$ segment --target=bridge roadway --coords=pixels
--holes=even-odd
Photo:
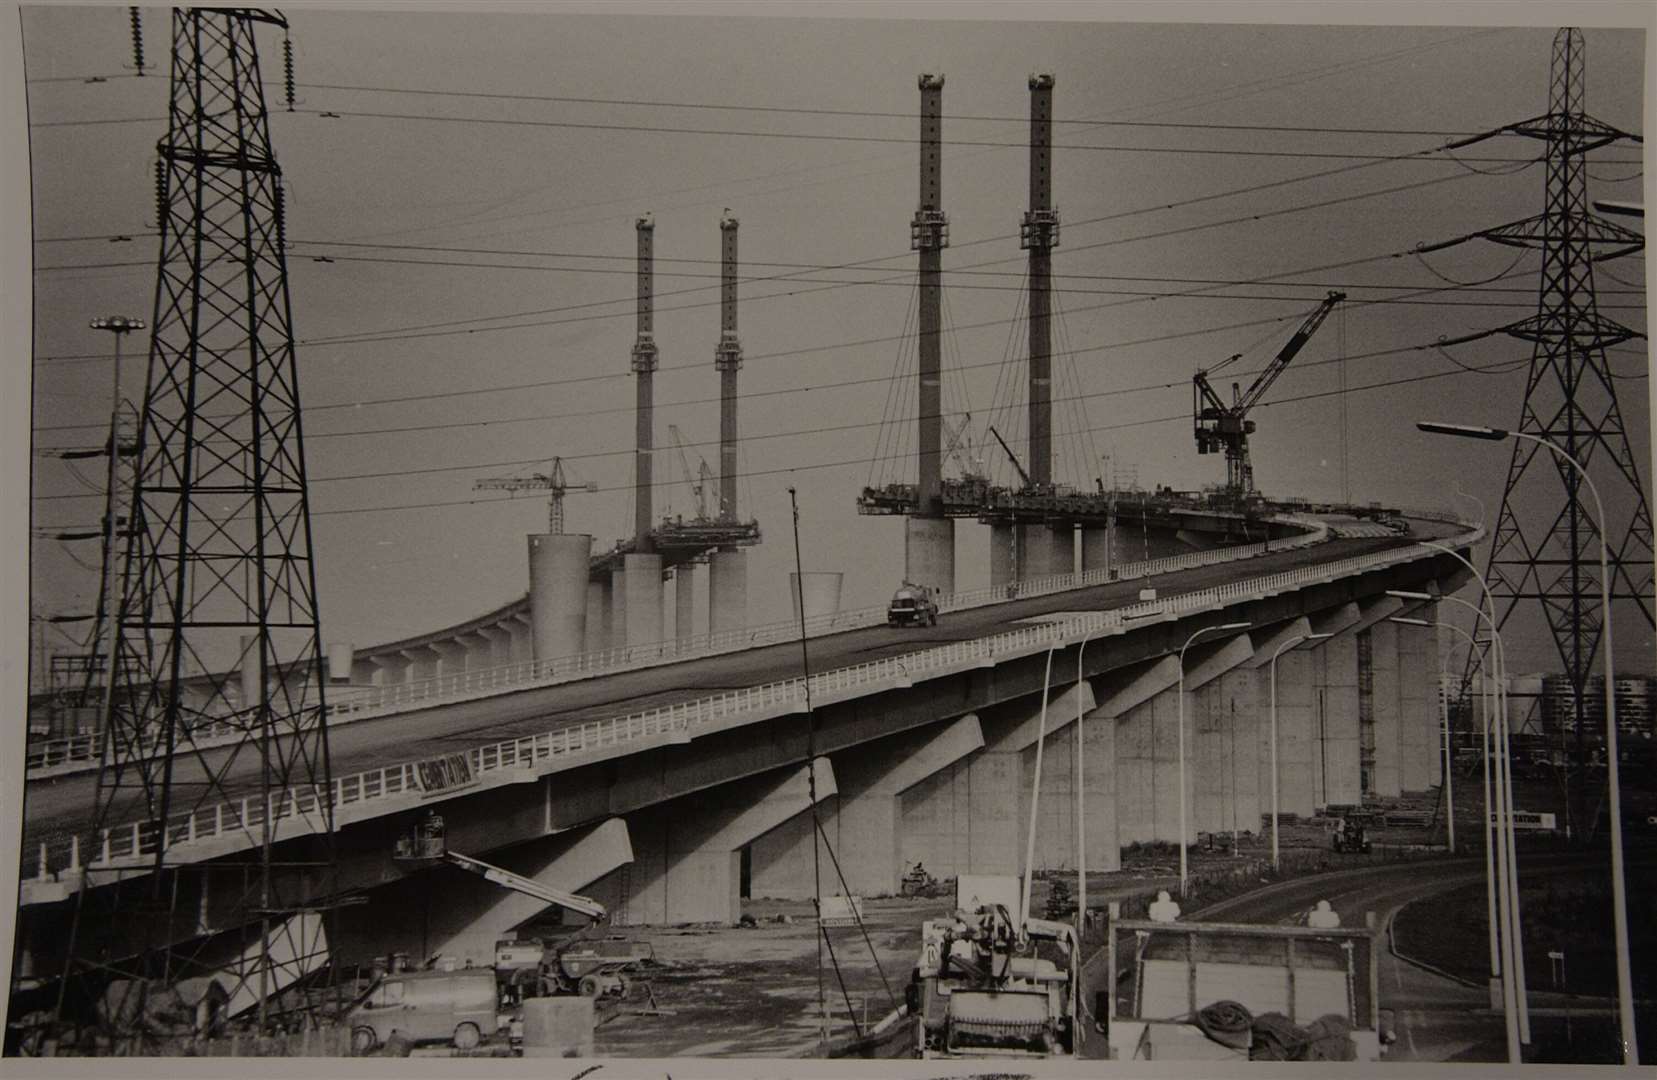
[[[332,774],[338,776],[429,758],[490,743],[706,697],[711,694],[799,677],[801,652],[796,641],[568,683],[526,689],[355,723],[332,730],[329,737]],[[1404,546],[1416,538],[1455,534],[1455,526],[1415,520],[1416,537],[1338,538],[1307,548],[1272,553],[1249,559],[999,603],[942,615],[933,629],[874,627],[810,639],[810,656],[813,673],[910,653],[950,642],[976,639],[1014,628],[1019,621],[1057,612],[1107,610],[1137,602],[1140,589],[1156,588],[1163,597],[1209,588],[1246,576],[1258,576]],[[24,876],[38,847],[89,827],[97,779],[95,772],[29,782],[24,803]],[[174,813],[191,809],[190,792],[200,789],[209,771],[222,772],[223,799],[259,795],[259,759],[245,750],[220,746],[175,761],[173,783],[186,797],[175,801]],[[126,824],[141,816],[135,796],[116,808],[109,821]]]

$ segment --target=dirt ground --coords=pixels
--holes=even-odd
[[[665,1015],[645,1015],[651,1003],[642,985],[635,986],[627,1001],[599,1007],[594,1049],[601,1055],[628,1057],[697,1056],[789,1056],[809,1052],[823,1032],[818,1002],[817,941],[809,901],[762,899],[744,900],[743,912],[756,922],[752,927],[713,926],[617,929],[652,944],[656,961],[637,976]],[[853,1034],[852,1014],[861,1028],[877,1022],[901,1002],[920,948],[921,923],[950,914],[953,887],[938,898],[869,898],[862,901],[868,942],[856,926],[831,929],[827,938],[846,984],[843,992],[826,948],[823,957],[824,987],[834,1038]],[[1128,850],[1120,872],[1089,874],[1089,909],[1179,884],[1176,847]],[[1269,836],[1243,834],[1238,855],[1226,850],[1193,850],[1188,859],[1193,876],[1247,870],[1230,887],[1247,888],[1270,879],[1261,869],[1269,850]],[[1303,868],[1346,861],[1345,856],[1324,857],[1330,836],[1322,823],[1282,821],[1281,848]],[[1043,914],[1054,879],[1075,893],[1074,871],[1036,879],[1032,889],[1032,910]],[[1402,838],[1421,843],[1423,830],[1400,830]]]

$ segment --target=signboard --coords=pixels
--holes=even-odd
[[[1555,814],[1523,811],[1513,811],[1511,815],[1513,828],[1519,830],[1555,831],[1557,827]],[[1493,812],[1490,817],[1490,823],[1492,827],[1497,827],[1497,815]]]
[[[444,794],[475,784],[478,779],[472,768],[470,755],[465,752],[456,752],[425,760],[415,764],[416,781],[426,795]]]

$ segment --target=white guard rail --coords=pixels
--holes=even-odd
[[[690,638],[602,650],[549,660],[520,662],[381,687],[329,688],[328,723],[332,726],[450,703],[716,655],[798,639],[799,621],[787,621]],[[1115,580],[1132,580],[1307,546],[1327,540],[1328,528],[1317,519],[1283,514],[1273,520],[1307,529],[1303,535],[1270,543],[1243,545],[1128,563],[1121,566],[1023,581],[1010,586],[957,593],[944,598],[939,610],[949,612],[1098,585]],[[33,780],[97,768],[102,750],[102,734],[88,734],[37,743],[27,749],[26,770]],[[807,618],[805,630],[808,637],[822,636],[885,623],[885,605]],[[236,725],[210,723],[194,727],[189,743],[199,749],[240,742],[246,734]],[[138,753],[161,753],[160,739],[139,744]]]
[[[965,667],[978,666],[1066,645],[1087,636],[1120,633],[1154,615],[1171,620],[1189,613],[1260,599],[1308,585],[1438,555],[1437,549],[1416,544],[1232,582],[1206,589],[951,644],[898,658],[877,660],[812,676],[811,691],[815,703],[826,703]],[[804,711],[804,680],[795,678],[647,711],[476,747],[462,754],[474,779],[510,782],[501,772],[528,768],[538,773],[576,766],[632,742],[665,737],[682,742],[693,738],[697,728],[768,709]],[[211,806],[168,818],[164,842],[174,858],[188,859],[188,847],[201,844],[201,858],[262,843],[262,823],[290,821],[290,837],[321,828],[322,789],[273,797],[268,805],[256,798]],[[61,880],[59,874],[80,872],[86,852],[92,852],[89,868],[143,865],[163,840],[158,822],[149,821],[103,830],[99,837],[64,836],[39,844],[35,881]],[[330,800],[336,813],[371,802],[419,795],[423,790],[417,763],[410,762],[333,779]],[[1463,546],[1476,542],[1484,533],[1481,526],[1453,540]]]

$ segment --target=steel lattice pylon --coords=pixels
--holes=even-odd
[[[1478,233],[1492,242],[1543,252],[1538,313],[1502,330],[1534,345],[1518,431],[1547,439],[1594,470],[1606,506],[1612,600],[1634,601],[1649,625],[1653,622],[1653,527],[1640,473],[1628,441],[1605,348],[1641,335],[1598,313],[1593,278],[1594,263],[1643,249],[1643,237],[1592,214],[1587,207],[1586,153],[1630,136],[1585,114],[1583,107],[1585,64],[1582,34],[1566,27],[1554,37],[1548,113],[1502,130],[1544,141],[1547,172],[1546,205],[1541,215]],[[1586,690],[1601,632],[1597,526],[1591,500],[1574,468],[1532,441],[1516,439],[1486,572],[1497,607],[1498,627],[1529,601],[1538,601],[1571,685],[1576,704],[1578,754],[1582,753]]]
[[[144,1027],[140,1005],[111,1003],[103,985],[171,984],[215,971],[228,982],[228,1011],[255,1002],[261,1029],[272,1019],[270,997],[328,948],[319,913],[333,892],[333,815],[316,590],[285,254],[282,174],[272,151],[254,32],[259,23],[287,26],[278,14],[240,8],[173,11],[169,126],[156,169],[160,255],[130,534],[94,819],[80,842],[85,858],[65,971],[104,975],[62,983],[105,994],[98,1018],[124,1035]],[[241,832],[241,855],[192,850],[199,809],[216,816],[219,834]],[[138,836],[134,857],[110,859],[109,832]],[[197,745],[209,723],[240,736],[232,745]],[[130,874],[112,883],[117,865]]]

